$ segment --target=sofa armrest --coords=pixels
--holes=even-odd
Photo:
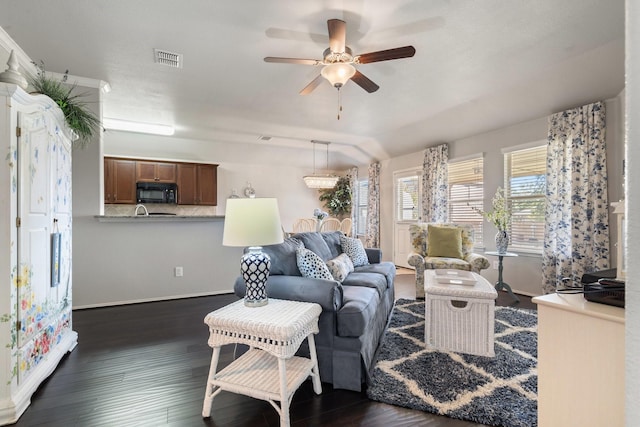
[[[490,263],[488,259],[484,256],[479,254],[474,253],[470,253],[465,259],[471,266],[472,271],[478,273],[482,270],[490,268]]]
[[[296,301],[317,303],[322,306],[323,311],[337,312],[343,305],[342,288],[340,282],[321,279],[306,278],[301,276],[274,275],[268,277],[267,284],[267,295],[272,298]],[[246,290],[246,285],[242,277],[237,277],[234,287],[234,294],[239,297],[244,297]]]
[[[424,257],[418,253],[412,251],[408,256],[407,261],[409,265],[415,268],[415,273],[416,299],[424,299],[425,296],[424,291],[424,273],[426,265]]]
[[[381,250],[382,249],[377,248],[365,248],[366,253],[370,264],[377,264],[381,262],[382,255]]]

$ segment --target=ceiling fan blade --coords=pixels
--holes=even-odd
[[[346,37],[346,22],[338,19],[329,19],[327,22],[328,27],[329,39],[329,47],[332,52],[338,53],[342,53],[345,51]]]
[[[357,84],[369,93],[373,93],[379,89],[379,86],[361,73],[356,70],[355,74],[351,78],[352,81]]]
[[[306,65],[320,65],[321,61],[313,59],[290,58],[278,57],[265,57],[263,61],[270,63],[286,63]]]
[[[306,87],[301,90],[299,94],[302,95],[307,95],[311,93],[314,89],[322,83],[323,79],[322,75],[318,75],[315,79],[310,82]]]
[[[391,60],[410,57],[414,56],[416,51],[413,46],[405,46],[402,47],[379,51],[359,55],[354,58],[354,62],[362,64]]]

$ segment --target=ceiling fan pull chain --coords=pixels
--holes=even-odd
[[[341,92],[339,87],[337,88],[338,92],[338,109],[337,120],[340,120],[340,114],[342,110],[341,96]]]

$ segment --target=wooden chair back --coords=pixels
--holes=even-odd
[[[316,223],[315,219],[307,218],[300,218],[295,221],[293,225],[293,232],[295,233],[310,232],[315,231],[315,223]]]
[[[321,231],[323,232],[336,231],[340,230],[341,221],[336,218],[327,218],[325,219],[324,219],[321,225]]]
[[[340,226],[340,231],[342,231],[345,235],[350,237],[352,233],[352,227],[353,223],[351,218],[346,218],[341,221]]]

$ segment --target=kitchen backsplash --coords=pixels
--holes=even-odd
[[[214,216],[218,215],[216,206],[181,205],[157,204],[146,204],[145,206],[149,213],[175,213],[176,215],[189,216]],[[135,216],[135,205],[110,204],[105,204],[105,216]],[[142,209],[138,212],[141,213]]]

